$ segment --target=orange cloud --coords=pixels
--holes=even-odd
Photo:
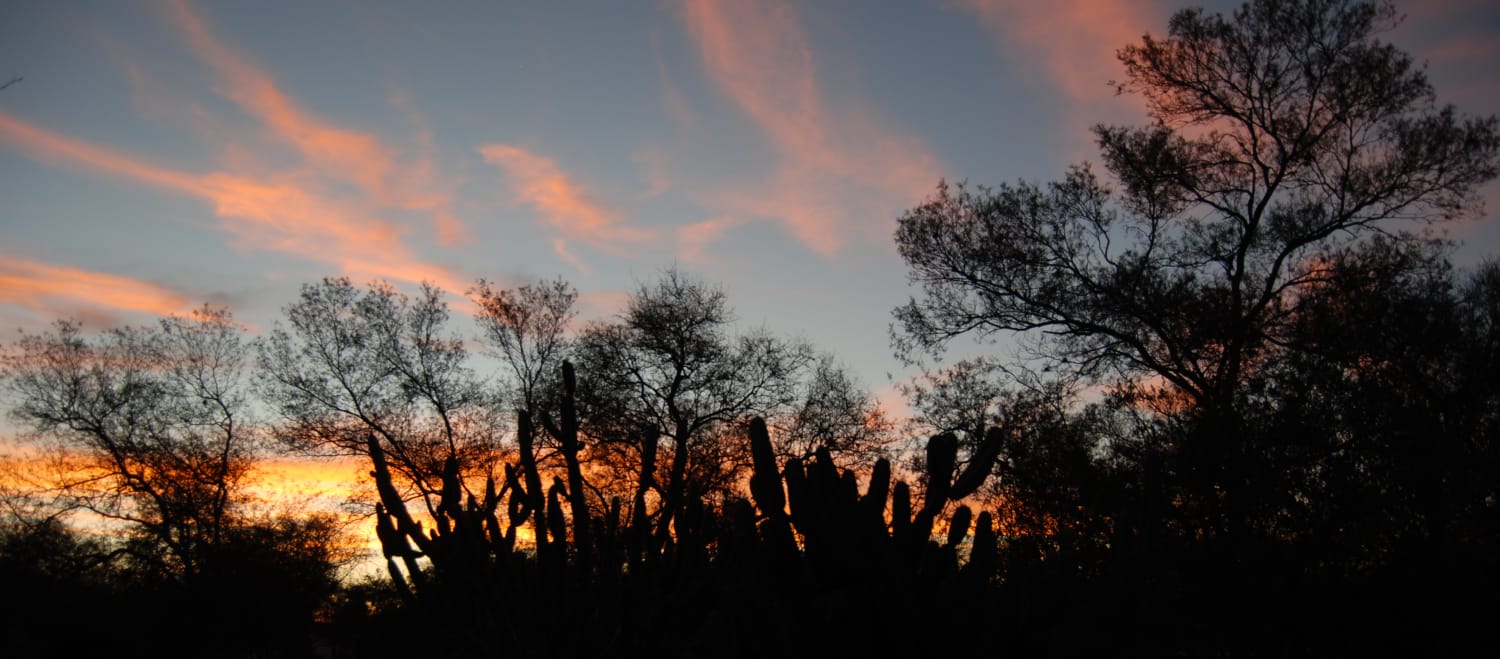
[[[294,179],[264,181],[215,172],[202,178],[199,194],[213,203],[217,215],[225,220],[224,229],[253,247],[293,254],[312,260],[335,264],[341,272],[357,279],[381,278],[414,283],[429,281],[451,292],[464,291],[464,284],[445,268],[425,262],[418,258],[404,241],[402,228],[389,222],[370,217],[358,204],[331,199],[299,185]]]
[[[1052,0],[1048,2],[1032,2],[1025,0],[963,0],[960,5],[977,14],[985,25],[1007,46],[1018,46],[1029,54],[1038,55],[1051,81],[1076,102],[1095,102],[1113,97],[1115,92],[1107,83],[1122,78],[1123,70],[1116,56],[1120,48],[1139,41],[1149,28],[1164,30],[1167,13],[1156,0]]]
[[[780,219],[803,244],[826,256],[834,256],[846,240],[856,213],[884,218],[879,224],[881,238],[897,207],[919,200],[941,176],[935,159],[920,140],[885,130],[858,107],[830,109],[819,87],[812,52],[790,6],[776,2],[686,2],[681,7],[688,34],[697,42],[708,77],[761,127],[782,159],[778,171],[761,190],[727,193],[719,199],[737,214]],[[846,208],[844,199],[873,197],[878,208]]]
[[[38,159],[54,164],[69,166],[81,166],[183,192],[191,192],[197,188],[197,180],[191,175],[166,169],[90,143],[58,134],[20,120],[0,111],[0,138],[14,143]]]
[[[273,78],[220,40],[184,0],[168,0],[169,14],[195,52],[222,76],[227,86],[221,92],[260,120],[276,138],[293,146],[324,175],[353,184],[385,206],[431,212],[440,244],[458,244],[466,231],[452,210],[452,193],[433,191],[431,159],[426,157],[409,166],[398,163],[392,149],[372,134],[336,126],[303,109],[279,88]],[[430,136],[424,134],[420,140],[427,149],[431,148]],[[395,102],[399,107],[408,104],[399,96]]]
[[[632,294],[622,291],[605,291],[592,293],[584,293],[579,296],[578,303],[581,320],[601,320],[615,317],[627,310]]]
[[[694,264],[702,264],[708,261],[704,252],[707,245],[716,240],[729,229],[744,223],[743,220],[730,216],[722,216],[680,227],[677,231],[679,248],[678,255],[683,261]]]
[[[602,250],[622,255],[621,243],[641,243],[652,238],[652,232],[623,224],[618,211],[598,201],[552,160],[518,147],[504,144],[489,144],[477,149],[485,161],[501,168],[512,182],[518,200],[535,208],[545,221],[567,239],[580,241]],[[559,256],[578,267],[582,265],[566,248],[565,243],[555,242]]]
[[[390,185],[396,168],[388,149],[371,135],[330,125],[300,108],[280,90],[273,79],[216,38],[205,22],[191,9],[185,0],[169,0],[168,5],[172,19],[185,35],[190,46],[226,80],[227,86],[222,93],[252,113],[272,129],[275,135],[291,144],[327,172],[345,178],[378,195],[385,201],[392,197]]]
[[[61,300],[107,308],[163,315],[185,312],[193,303],[180,292],[149,282],[66,266],[56,265],[0,254],[0,301],[45,313],[55,312]]]
[[[199,175],[164,168],[113,150],[47,130],[0,112],[0,138],[14,143],[39,160],[100,171],[210,201],[225,230],[257,248],[284,252],[336,265],[343,273],[362,278],[385,278],[409,282],[431,281],[449,291],[464,291],[464,284],[445,269],[419,260],[402,240],[401,231],[390,223],[371,218],[359,204],[332,200],[294,178],[267,181],[223,173]]]

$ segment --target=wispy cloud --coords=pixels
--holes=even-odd
[[[113,150],[53,132],[13,117],[0,109],[0,137],[19,146],[34,158],[57,165],[92,169],[181,192],[193,192],[199,190],[199,183],[193,175],[164,168]]]
[[[430,156],[431,138],[425,131],[417,137],[425,152],[413,163],[399,161],[394,148],[369,132],[340,127],[304,109],[278,86],[274,78],[219,38],[185,0],[168,0],[169,15],[195,53],[221,76],[222,86],[219,91],[259,120],[274,138],[292,146],[325,177],[355,185],[382,206],[430,213],[440,244],[459,243],[465,231],[453,210],[452,194],[437,185]],[[397,104],[406,107],[409,118],[417,115],[398,96]]]
[[[219,172],[200,175],[166,168],[122,152],[54,132],[0,112],[0,138],[18,145],[33,158],[69,167],[80,167],[200,198],[212,204],[226,231],[239,239],[242,246],[284,252],[336,266],[343,273],[363,278],[384,278],[408,282],[431,281],[451,291],[463,291],[463,284],[446,269],[419,259],[403,241],[400,227],[373,217],[359,203],[339,201],[326,196],[296,178],[259,178]]]
[[[164,315],[188,311],[194,302],[182,292],[150,282],[68,266],[51,264],[0,253],[0,302],[17,305],[43,314],[52,315],[78,304],[108,309]]]
[[[395,196],[392,188],[397,168],[389,149],[371,134],[337,127],[307,112],[280,90],[274,79],[227,45],[221,42],[185,0],[168,0],[169,14],[194,51],[221,76],[224,86],[218,91],[259,119],[278,138],[290,144],[324,171],[359,185],[388,204]]]
[[[752,118],[767,136],[781,158],[777,171],[757,189],[734,190],[720,195],[717,200],[729,214],[781,220],[804,245],[828,257],[834,257],[865,215],[879,216],[882,233],[897,208],[917,201],[941,176],[938,164],[921,140],[886,129],[858,105],[831,109],[820,88],[812,51],[791,7],[779,2],[735,1],[683,2],[682,15],[688,33],[698,45],[705,71],[714,84]],[[847,199],[864,199],[864,207],[849,208]]]
[[[244,246],[293,254],[312,260],[334,264],[342,273],[361,279],[381,278],[407,282],[430,281],[454,293],[464,290],[462,282],[447,269],[420,259],[403,239],[405,231],[400,225],[374,217],[360,204],[327,197],[307,188],[294,179],[260,179],[217,173],[203,177],[200,194],[213,203],[226,231],[238,237]]]
[[[500,168],[511,182],[517,200],[534,208],[541,218],[557,232],[562,239],[580,242],[609,253],[624,254],[627,245],[649,241],[653,236],[651,231],[625,224],[621,212],[599,200],[550,158],[508,144],[490,144],[479,147],[478,151],[485,161]],[[560,257],[587,273],[587,268],[575,255],[568,251],[566,242],[554,240],[554,247]]]
[[[218,125],[222,130],[208,131],[221,153],[217,170],[193,172],[163,166],[121,151],[58,133],[0,111],[0,138],[15,144],[37,160],[107,174],[202,199],[211,205],[235,247],[276,251],[327,264],[352,277],[410,282],[431,281],[455,293],[464,290],[462,281],[445,268],[419,258],[410,244],[414,229],[400,222],[413,214],[429,219],[436,244],[457,244],[466,232],[454,209],[454,184],[445,184],[437,171],[434,142],[414,107],[398,98],[391,100],[418,127],[416,156],[400,160],[395,149],[370,133],[341,127],[308,112],[278,87],[274,79],[221,40],[185,0],[167,0],[166,12],[192,49],[220,77],[219,93],[239,105],[266,130],[263,136],[246,135],[212,116],[203,116],[200,123]],[[303,161],[289,171],[266,165],[265,138],[291,146]],[[137,64],[129,63],[127,69],[137,88],[147,79]],[[207,113],[196,106],[193,115]]]
[[[721,216],[681,227],[677,229],[678,258],[690,264],[703,264],[709,261],[705,253],[706,246],[716,240],[730,229],[744,223],[743,219],[730,216]]]
[[[978,15],[1004,48],[1015,54],[1038,60],[1049,81],[1076,103],[1093,103],[1112,97],[1114,93],[1107,82],[1122,78],[1123,70],[1116,55],[1120,48],[1139,41],[1143,33],[1164,31],[1167,13],[1157,0],[1050,0],[1044,3],[1021,0],[961,0],[958,5]]]

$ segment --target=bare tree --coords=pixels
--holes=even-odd
[[[903,351],[937,349],[956,336],[1025,332],[1054,365],[1092,376],[1157,377],[1175,393],[1210,407],[1228,407],[1247,373],[1282,345],[1300,298],[1322,278],[1318,264],[1338,249],[1411,225],[1453,218],[1477,209],[1476,187],[1494,177],[1500,142],[1495,118],[1461,119],[1452,107],[1437,107],[1428,80],[1407,55],[1374,37],[1398,19],[1389,3],[1272,0],[1247,4],[1231,18],[1188,9],[1173,17],[1167,39],[1148,38],[1119,52],[1129,77],[1118,88],[1145,98],[1155,122],[1147,127],[1096,126],[1106,168],[1119,185],[1112,190],[1084,165],[1047,187],[1024,183],[974,191],[942,184],[933,198],[902,216],[895,239],[924,295],[896,311]]]
[[[816,357],[810,368],[802,388],[801,400],[790,410],[773,421],[777,427],[773,441],[781,455],[809,462],[820,448],[825,449],[840,467],[865,472],[878,458],[885,457],[896,438],[896,423],[879,404],[831,354],[824,353]]]
[[[635,524],[644,524],[646,489],[657,493],[661,505],[654,511],[657,543],[667,540],[674,517],[689,496],[705,496],[750,461],[745,449],[724,430],[757,415],[769,415],[789,409],[796,403],[801,376],[813,361],[812,349],[803,342],[778,338],[762,328],[738,336],[730,334],[733,317],[724,292],[695,280],[673,268],[653,284],[640,286],[617,322],[596,324],[584,330],[579,338],[578,355],[591,434],[599,437],[630,438],[635,445],[621,448],[621,455],[632,456],[639,471]],[[666,483],[656,480],[659,440],[668,440],[671,464],[665,466]]]
[[[549,390],[555,391],[561,372],[561,365],[569,350],[566,332],[577,313],[573,306],[577,298],[577,290],[565,281],[558,279],[510,289],[499,288],[484,280],[479,280],[468,294],[478,307],[476,316],[490,345],[510,371],[514,391],[512,396],[518,408],[533,414],[539,412]]]
[[[171,572],[192,576],[200,569],[205,553],[225,540],[239,488],[250,468],[256,437],[245,397],[247,357],[239,326],[227,310],[205,307],[186,317],[168,317],[154,327],[122,327],[88,338],[77,323],[60,320],[50,332],[24,336],[4,355],[4,386],[14,401],[10,416],[31,429],[29,440],[71,455],[74,469],[59,486],[62,494],[83,508],[127,523],[145,542],[136,552],[142,558],[158,560]]]
[[[425,284],[414,299],[378,282],[360,291],[346,278],[332,278],[304,286],[297,301],[285,308],[285,320],[257,345],[260,368],[257,383],[266,403],[282,418],[275,431],[280,440],[303,450],[369,457],[377,475],[377,485],[396,489],[382,495],[387,515],[407,516],[402,500],[417,501],[420,512],[437,520],[445,487],[483,493],[502,457],[501,438],[505,429],[504,418],[466,365],[467,352],[462,339],[446,330],[449,313],[440,290]],[[459,492],[448,492],[449,500],[457,500]]]

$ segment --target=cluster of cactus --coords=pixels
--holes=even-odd
[[[787,461],[784,469],[778,469],[765,423],[755,418],[749,428],[754,466],[750,487],[758,513],[759,538],[775,562],[787,564],[803,558],[815,573],[826,578],[842,574],[881,574],[889,578],[937,579],[957,570],[982,581],[994,573],[997,538],[989,511],[980,512],[976,520],[969,506],[957,504],[948,518],[942,544],[934,536],[934,528],[946,507],[974,493],[990,473],[999,454],[1002,436],[993,429],[956,478],[957,438],[951,434],[936,435],[928,442],[923,502],[914,508],[912,490],[904,480],[893,481],[891,463],[883,458],[875,462],[862,495],[855,472],[837,469],[826,448],[818,450],[810,464],[794,458]],[[973,526],[966,560],[960,560],[960,550]],[[740,510],[739,519],[746,520],[749,510]]]
[[[519,460],[505,466],[503,482],[487,479],[482,498],[462,493],[459,464],[450,457],[444,467],[440,500],[430,529],[412,517],[395,486],[378,442],[368,443],[378,493],[377,530],[394,584],[415,608],[436,613],[449,650],[481,650],[497,643],[536,650],[561,638],[579,655],[623,645],[649,651],[664,625],[682,626],[684,619],[708,614],[687,603],[735,584],[742,597],[799,607],[827,592],[874,580],[894,589],[878,594],[902,597],[933,584],[984,586],[995,573],[996,537],[988,511],[975,516],[961,501],[984,483],[998,455],[1001,436],[992,431],[961,471],[956,467],[957,439],[950,434],[930,439],[919,506],[908,483],[894,478],[889,460],[877,461],[862,493],[855,473],[835,467],[826,448],[805,463],[793,458],[778,466],[764,421],[753,419],[748,432],[753,461],[751,500],[734,500],[721,514],[689,496],[675,512],[671,534],[665,541],[652,531],[639,493],[628,525],[622,525],[622,501],[612,498],[601,515],[591,513],[585,501],[572,367],[565,364],[559,417],[536,420],[557,443],[566,466],[567,483],[555,476],[546,484],[534,452],[535,426],[529,414],[519,414]],[[535,552],[517,551],[517,530],[529,524],[535,535]],[[764,629],[741,630],[745,637],[763,636]],[[947,524],[941,539],[933,537],[942,520]],[[731,601],[706,608],[740,607]],[[660,611],[680,605],[672,616]]]

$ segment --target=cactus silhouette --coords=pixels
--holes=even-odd
[[[588,508],[572,366],[565,363],[558,417],[517,415],[518,455],[485,483],[483,494],[465,495],[456,456],[443,464],[439,504],[431,512],[431,529],[410,514],[394,483],[378,441],[368,441],[378,494],[376,528],[390,575],[402,598],[422,612],[419,632],[438,650],[454,655],[488,655],[500,650],[555,657],[645,652],[677,657],[703,648],[676,636],[691,628],[726,635],[748,655],[766,655],[832,632],[851,639],[849,649],[880,651],[879,639],[894,625],[922,623],[981,603],[996,575],[998,544],[991,513],[951,504],[978,490],[993,467],[1001,435],[992,432],[960,471],[956,438],[948,434],[929,439],[921,505],[914,505],[911,486],[894,476],[891,461],[880,458],[864,477],[836,466],[827,447],[779,465],[766,421],[751,418],[744,432],[750,451],[749,499],[730,499],[721,507],[707,506],[699,493],[687,492],[675,513],[670,535],[659,543],[645,513],[645,497],[655,491],[653,441],[647,432],[636,438],[643,460],[633,503],[613,496],[601,513]],[[543,471],[536,456],[537,424],[556,441],[564,464],[559,474]],[[517,530],[530,526],[535,551],[519,551]]]

